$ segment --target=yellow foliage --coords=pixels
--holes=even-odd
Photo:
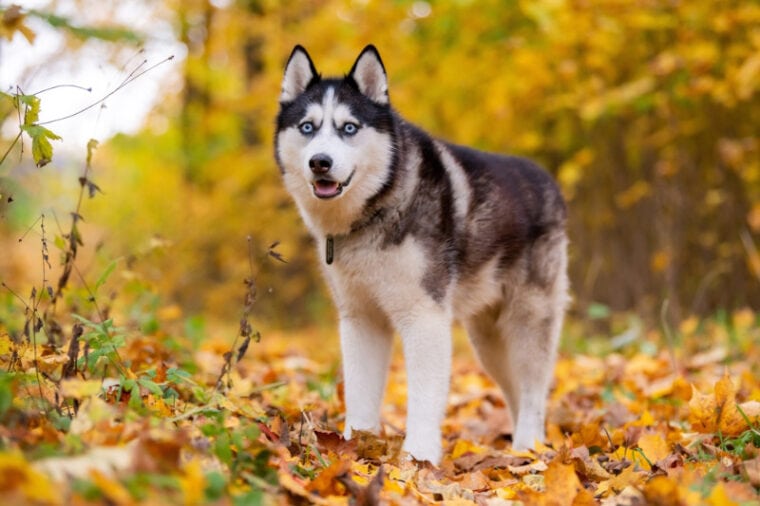
[[[180,301],[183,315],[202,311],[230,319],[240,311],[238,281],[250,275],[247,235],[252,235],[254,272],[261,288],[257,311],[278,325],[296,325],[323,317],[328,306],[316,274],[314,249],[282,185],[272,154],[273,125],[283,64],[295,43],[306,44],[323,75],[344,74],[362,46],[370,41],[380,48],[389,75],[391,102],[404,116],[442,138],[488,150],[532,156],[557,176],[571,204],[572,278],[595,279],[593,299],[621,305],[645,293],[690,301],[699,286],[708,307],[727,300],[734,292],[718,285],[747,277],[736,227],[746,217],[755,233],[757,217],[749,210],[760,201],[760,157],[750,112],[757,103],[760,42],[755,31],[759,8],[751,2],[738,5],[710,0],[683,2],[667,7],[635,2],[576,3],[523,1],[508,5],[496,0],[477,2],[359,2],[324,0],[305,7],[295,2],[259,2],[256,10],[236,1],[206,9],[203,3],[172,2],[166,11],[167,21],[187,20],[180,38],[203,32],[206,38],[195,39],[182,67],[183,92],[170,92],[155,114],[167,128],[112,140],[96,157],[94,177],[106,193],[92,212],[113,231],[104,242],[115,255],[134,255],[133,277]],[[703,274],[661,276],[667,266],[707,273],[716,259],[727,261],[732,273],[700,285]],[[748,184],[736,188],[713,168],[726,160]],[[699,242],[706,220],[714,225],[715,239],[708,247]],[[271,261],[266,249],[276,241],[288,265]],[[574,285],[581,301],[591,297],[584,282]],[[727,200],[736,202],[738,217],[725,215]],[[156,250],[148,244],[158,236],[164,245]]]

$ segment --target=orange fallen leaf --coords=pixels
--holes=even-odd
[[[674,479],[666,476],[656,476],[648,481],[643,488],[644,497],[646,498],[647,504],[654,506],[665,506],[678,505],[683,503],[679,497],[678,485]]]
[[[703,433],[721,432],[723,435],[732,436],[738,435],[749,428],[746,417],[752,420],[760,416],[760,403],[749,401],[739,406],[736,402],[736,387],[726,371],[722,378],[715,383],[713,394],[702,394],[693,387],[693,394],[689,404],[689,420],[694,430]],[[744,412],[744,416],[740,410]]]
[[[306,485],[305,489],[324,497],[332,495],[343,495],[345,491],[336,479],[339,476],[347,474],[351,468],[351,460],[342,458],[333,462],[327,467],[322,470],[311,482]]]
[[[584,489],[577,476],[573,465],[563,463],[556,459],[549,463],[548,467],[544,475],[544,492],[539,492],[532,490],[521,491],[517,496],[524,503],[539,506],[572,506],[576,497]]]
[[[459,482],[462,488],[474,491],[486,491],[490,489],[490,483],[487,477],[480,471],[473,472],[464,474],[462,478]]]
[[[716,426],[716,416],[715,412],[716,406],[714,395],[710,394],[703,394],[692,385],[692,395],[689,404],[689,411],[688,420],[693,430],[702,433],[710,433],[715,432]]]

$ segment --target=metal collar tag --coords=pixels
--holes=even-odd
[[[334,254],[334,239],[332,235],[327,235],[326,239],[325,256],[325,260],[328,265],[333,264]]]

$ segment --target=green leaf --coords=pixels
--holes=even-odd
[[[91,164],[92,156],[94,151],[98,146],[98,141],[94,139],[90,139],[87,144],[87,153],[86,162],[88,166]]]
[[[206,482],[206,486],[204,493],[207,499],[213,501],[221,499],[223,497],[226,487],[226,479],[222,473],[215,471],[205,474]]]
[[[30,125],[26,124],[21,127],[32,139],[32,152],[35,163],[38,167],[42,167],[51,161],[53,153],[53,149],[50,140],[61,140],[61,137],[44,127],[39,125]]]
[[[131,390],[130,399],[129,397],[128,406],[133,409],[138,409],[142,408],[142,402],[139,388],[135,388]]]
[[[81,26],[76,26],[67,18],[46,12],[34,10],[30,10],[28,14],[35,17],[42,19],[54,28],[61,28],[82,39],[88,39],[92,38],[112,42],[123,42],[139,43],[143,41],[144,36],[130,29],[117,26],[105,27]]]
[[[609,307],[603,304],[592,302],[587,309],[587,314],[590,319],[594,320],[607,318],[611,315],[611,311]]]
[[[147,390],[155,395],[162,397],[163,396],[163,392],[159,385],[154,382],[150,380],[144,379],[138,379],[137,381],[139,385],[147,389]]]
[[[232,462],[233,456],[231,447],[230,443],[231,443],[228,433],[222,433],[217,436],[214,446],[214,453],[221,461],[229,466]]]
[[[103,285],[114,270],[119,260],[120,259],[116,259],[111,262],[106,268],[105,270],[97,280],[95,286],[95,292]]]
[[[122,383],[122,387],[124,391],[126,391],[130,392],[134,389],[136,385],[136,381],[133,379],[123,379]]]
[[[20,103],[24,105],[26,108],[24,112],[24,126],[32,126],[39,120],[40,106],[41,101],[37,96],[31,95],[18,95],[17,97]]]
[[[62,236],[58,235],[56,235],[54,239],[54,245],[59,249],[62,251],[66,251],[66,243]]]

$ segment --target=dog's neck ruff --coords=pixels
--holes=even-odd
[[[379,208],[366,218],[359,220],[352,225],[350,231],[344,234],[327,234],[325,238],[325,262],[328,266],[332,264],[335,258],[335,238],[346,238],[360,231],[374,223],[382,219],[385,214],[385,208]]]

